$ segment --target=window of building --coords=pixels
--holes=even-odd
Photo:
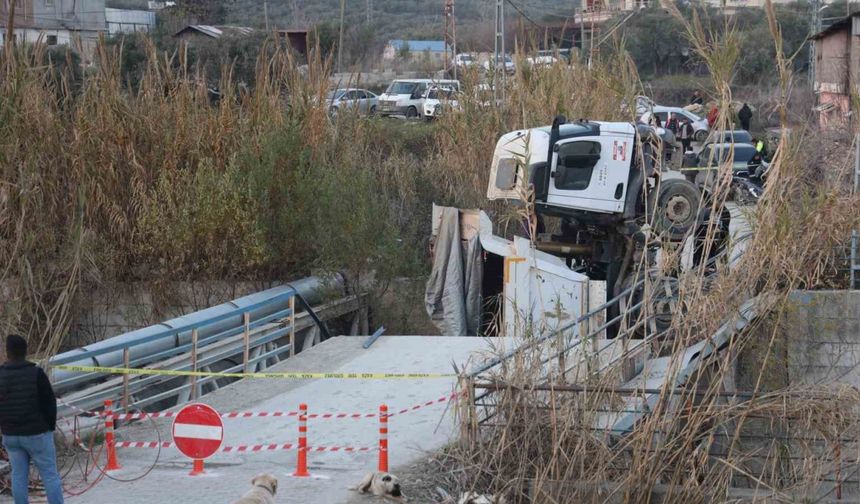
[[[558,153],[558,165],[556,171],[555,185],[558,189],[567,190],[584,190],[589,186],[593,170],[600,159],[601,146],[599,142],[585,141],[574,141],[560,146]]]
[[[46,38],[46,43],[48,46],[52,46],[57,45],[58,41],[57,35],[47,35]]]
[[[45,7],[54,7],[55,3],[54,5],[55,0],[44,0],[44,3]]]

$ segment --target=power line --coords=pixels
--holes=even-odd
[[[511,0],[507,0],[507,3],[511,5],[521,16],[533,24],[536,28],[546,28],[539,24],[530,17],[517,5]]]

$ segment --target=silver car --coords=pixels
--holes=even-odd
[[[330,93],[327,99],[330,115],[335,116],[341,111],[348,109],[356,109],[361,115],[375,115],[377,108],[377,95],[369,91],[363,89],[349,88],[338,89]]]

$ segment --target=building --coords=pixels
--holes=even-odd
[[[648,6],[650,0],[581,0],[580,5],[580,9],[586,13],[597,12],[607,12],[630,11]]]
[[[105,15],[107,30],[110,35],[114,35],[122,33],[149,32],[155,27],[156,21],[156,17],[155,12],[144,10],[131,10],[125,9],[105,8]]]
[[[277,31],[278,35],[280,39],[286,41],[289,46],[297,53],[303,56],[307,56],[309,45],[309,32],[305,29],[283,29]]]
[[[819,114],[819,123],[821,127],[837,127],[846,123],[852,115],[851,93],[857,93],[860,68],[860,13],[856,13],[838,21],[810,38],[814,46],[814,77],[813,84],[817,99],[816,110]]]
[[[14,0],[14,36],[19,43],[35,43],[40,41],[48,45],[69,45],[78,49],[85,60],[91,60],[99,36],[106,32],[105,0]],[[3,21],[0,27],[0,45],[5,44],[7,25],[12,4],[10,0],[3,0],[0,4],[0,17]]]
[[[411,40],[389,40],[383,51],[383,61],[394,61],[405,49],[412,59],[428,55],[432,63],[444,63],[448,53],[445,41]]]
[[[174,34],[175,37],[185,40],[191,40],[199,38],[208,38],[217,39],[226,36],[246,36],[252,34],[255,30],[254,28],[230,25],[189,25]]]

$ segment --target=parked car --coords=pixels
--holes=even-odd
[[[335,116],[340,112],[347,109],[356,109],[360,114],[367,115],[375,115],[377,110],[377,105],[378,97],[373,93],[363,89],[348,88],[333,90],[327,97],[327,104],[331,115]]]
[[[721,132],[711,131],[706,139],[700,151],[715,144],[747,144],[754,145],[753,138],[749,132],[745,130],[729,130]]]
[[[446,112],[446,110],[459,109],[459,103],[458,90],[450,86],[438,85],[440,86],[432,86],[424,93],[423,114],[425,120],[430,121]]]
[[[431,85],[448,85],[458,90],[461,88],[458,80],[408,79],[397,79],[390,84],[384,93],[378,97],[378,113],[383,116],[398,115],[403,115],[409,118],[418,117],[423,109],[424,93]]]
[[[482,64],[485,71],[490,72],[494,69],[500,69],[504,68],[505,72],[512,75],[515,71],[515,65],[513,59],[508,55],[504,55],[503,57],[500,55],[497,62],[493,56]]]
[[[540,50],[534,55],[530,56],[526,58],[526,63],[531,66],[543,66],[555,64],[559,60],[556,56],[556,51],[552,50]]]
[[[705,145],[699,153],[686,153],[682,163],[682,171],[685,171],[687,178],[695,181],[701,187],[706,181],[711,182],[713,172],[731,157],[733,175],[741,177],[755,179],[761,179],[769,166],[757,150],[754,145],[746,143],[711,143]]]
[[[706,119],[692,112],[680,107],[670,107],[655,105],[647,112],[641,116],[640,120],[646,124],[650,123],[652,115],[660,119],[661,125],[665,126],[670,114],[675,114],[679,119],[686,118],[690,120],[694,129],[694,140],[698,142],[702,142],[706,140],[709,132],[709,127]]]
[[[458,53],[454,58],[452,64],[460,69],[464,69],[474,67],[478,65],[477,61],[473,55],[468,53]]]
[[[747,144],[752,144],[752,136],[747,130],[727,130],[722,132],[712,131],[706,141],[706,145],[714,143],[733,143],[738,144],[742,143]]]
[[[717,169],[732,156],[732,173],[731,184],[732,198],[741,203],[751,203],[755,201],[761,196],[769,165],[753,145],[742,143],[716,143],[706,145],[698,154],[689,153],[684,157],[682,171],[687,179],[707,193],[712,192],[717,180]]]

